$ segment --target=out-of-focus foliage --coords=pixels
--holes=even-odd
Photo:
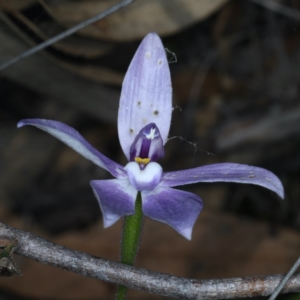
[[[130,9],[122,10],[101,21],[81,31],[81,34],[96,38],[102,38],[115,41],[126,41],[143,38],[149,31],[155,31],[161,36],[168,34],[173,34],[195,23],[208,17],[223,5],[228,0],[166,0],[162,1],[158,0],[147,1],[143,0],[139,0],[132,4]],[[110,7],[114,3],[119,1],[75,1],[66,0],[62,1],[50,0],[42,0],[42,4],[52,17],[65,26],[69,27],[94,15],[95,12],[102,11]]]
[[[119,11],[108,17],[82,30],[80,34],[98,39],[105,39],[113,41],[126,41],[136,39],[140,39],[150,31],[154,31],[163,36],[167,34],[173,34],[195,23],[208,17],[229,0],[154,0],[150,1],[142,0],[138,0],[129,8]],[[7,11],[20,11],[26,9],[35,4],[40,3],[54,20],[65,27],[69,27],[87,19],[121,1],[119,0],[110,1],[104,0],[100,0],[96,1],[92,0],[81,0],[77,1],[67,0],[42,0],[38,1],[30,0],[17,0],[9,1],[1,0],[0,5]]]
[[[162,1],[156,0],[150,1],[140,0],[123,10],[119,11],[108,17],[57,43],[51,47],[59,53],[44,53],[46,57],[62,67],[90,80],[117,85],[121,85],[122,77],[118,72],[92,64],[87,61],[82,65],[70,60],[80,58],[90,60],[104,55],[116,47],[112,42],[122,42],[140,39],[150,31],[154,31],[162,36],[175,33],[199,21],[208,17],[222,6],[228,0],[170,0]],[[2,20],[17,33],[20,38],[33,45],[63,31],[63,30],[89,18],[121,1],[72,1],[68,0],[60,1],[15,0],[11,1],[0,0],[0,8],[2,8]]]

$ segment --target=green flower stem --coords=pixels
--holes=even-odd
[[[124,218],[121,246],[121,263],[129,265],[133,265],[136,257],[139,246],[141,236],[143,219],[142,206],[142,201],[140,192],[138,192],[135,204],[135,214]],[[117,290],[116,300],[122,300],[126,298],[127,291],[127,287],[120,285]]]

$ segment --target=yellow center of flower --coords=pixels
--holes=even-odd
[[[150,158],[145,158],[135,157],[135,161],[139,164],[144,164],[145,165],[149,163],[150,162]]]

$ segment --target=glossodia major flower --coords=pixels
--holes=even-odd
[[[19,122],[17,126],[31,125],[43,130],[54,136],[97,165],[111,173],[116,179],[104,180],[91,180],[91,185],[102,210],[105,227],[112,226],[120,217],[135,214],[135,202],[138,192],[141,192],[143,213],[150,218],[165,223],[169,225],[186,238],[191,240],[192,228],[203,206],[202,200],[195,194],[175,189],[171,187],[201,182],[233,182],[259,185],[276,193],[279,197],[283,198],[284,194],[281,182],[274,174],[264,169],[252,166],[230,163],[215,164],[184,170],[164,173],[161,166],[157,161],[164,157],[164,146],[167,141],[171,121],[172,107],[172,92],[169,68],[164,48],[158,35],[150,32],[144,39],[140,45],[130,65],[123,82],[118,115],[118,130],[120,143],[124,153],[128,160],[128,164],[124,167],[106,157],[89,144],[77,131],[66,125],[56,121],[37,119],[27,119]]]

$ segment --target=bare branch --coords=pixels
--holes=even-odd
[[[67,37],[89,25],[96,22],[113,13],[130,4],[134,2],[134,0],[125,0],[121,2],[98,14],[88,19],[65,31],[58,35],[53,37],[38,45],[24,52],[0,66],[0,71],[1,71],[12,65],[20,60],[29,56]]]
[[[27,257],[42,263],[57,267],[89,277],[96,278],[108,282],[124,285],[134,289],[142,290],[147,292],[176,298],[191,299],[223,299],[270,295],[274,290],[282,279],[284,275],[278,275],[262,277],[253,277],[222,279],[202,280],[189,279],[148,271],[144,269],[129,266],[107,260],[69,249],[53,243],[29,233],[16,229],[12,228],[7,225],[0,223],[0,239],[8,239],[18,242],[15,252],[20,255]],[[282,292],[284,293],[300,291],[300,274],[291,277]]]

